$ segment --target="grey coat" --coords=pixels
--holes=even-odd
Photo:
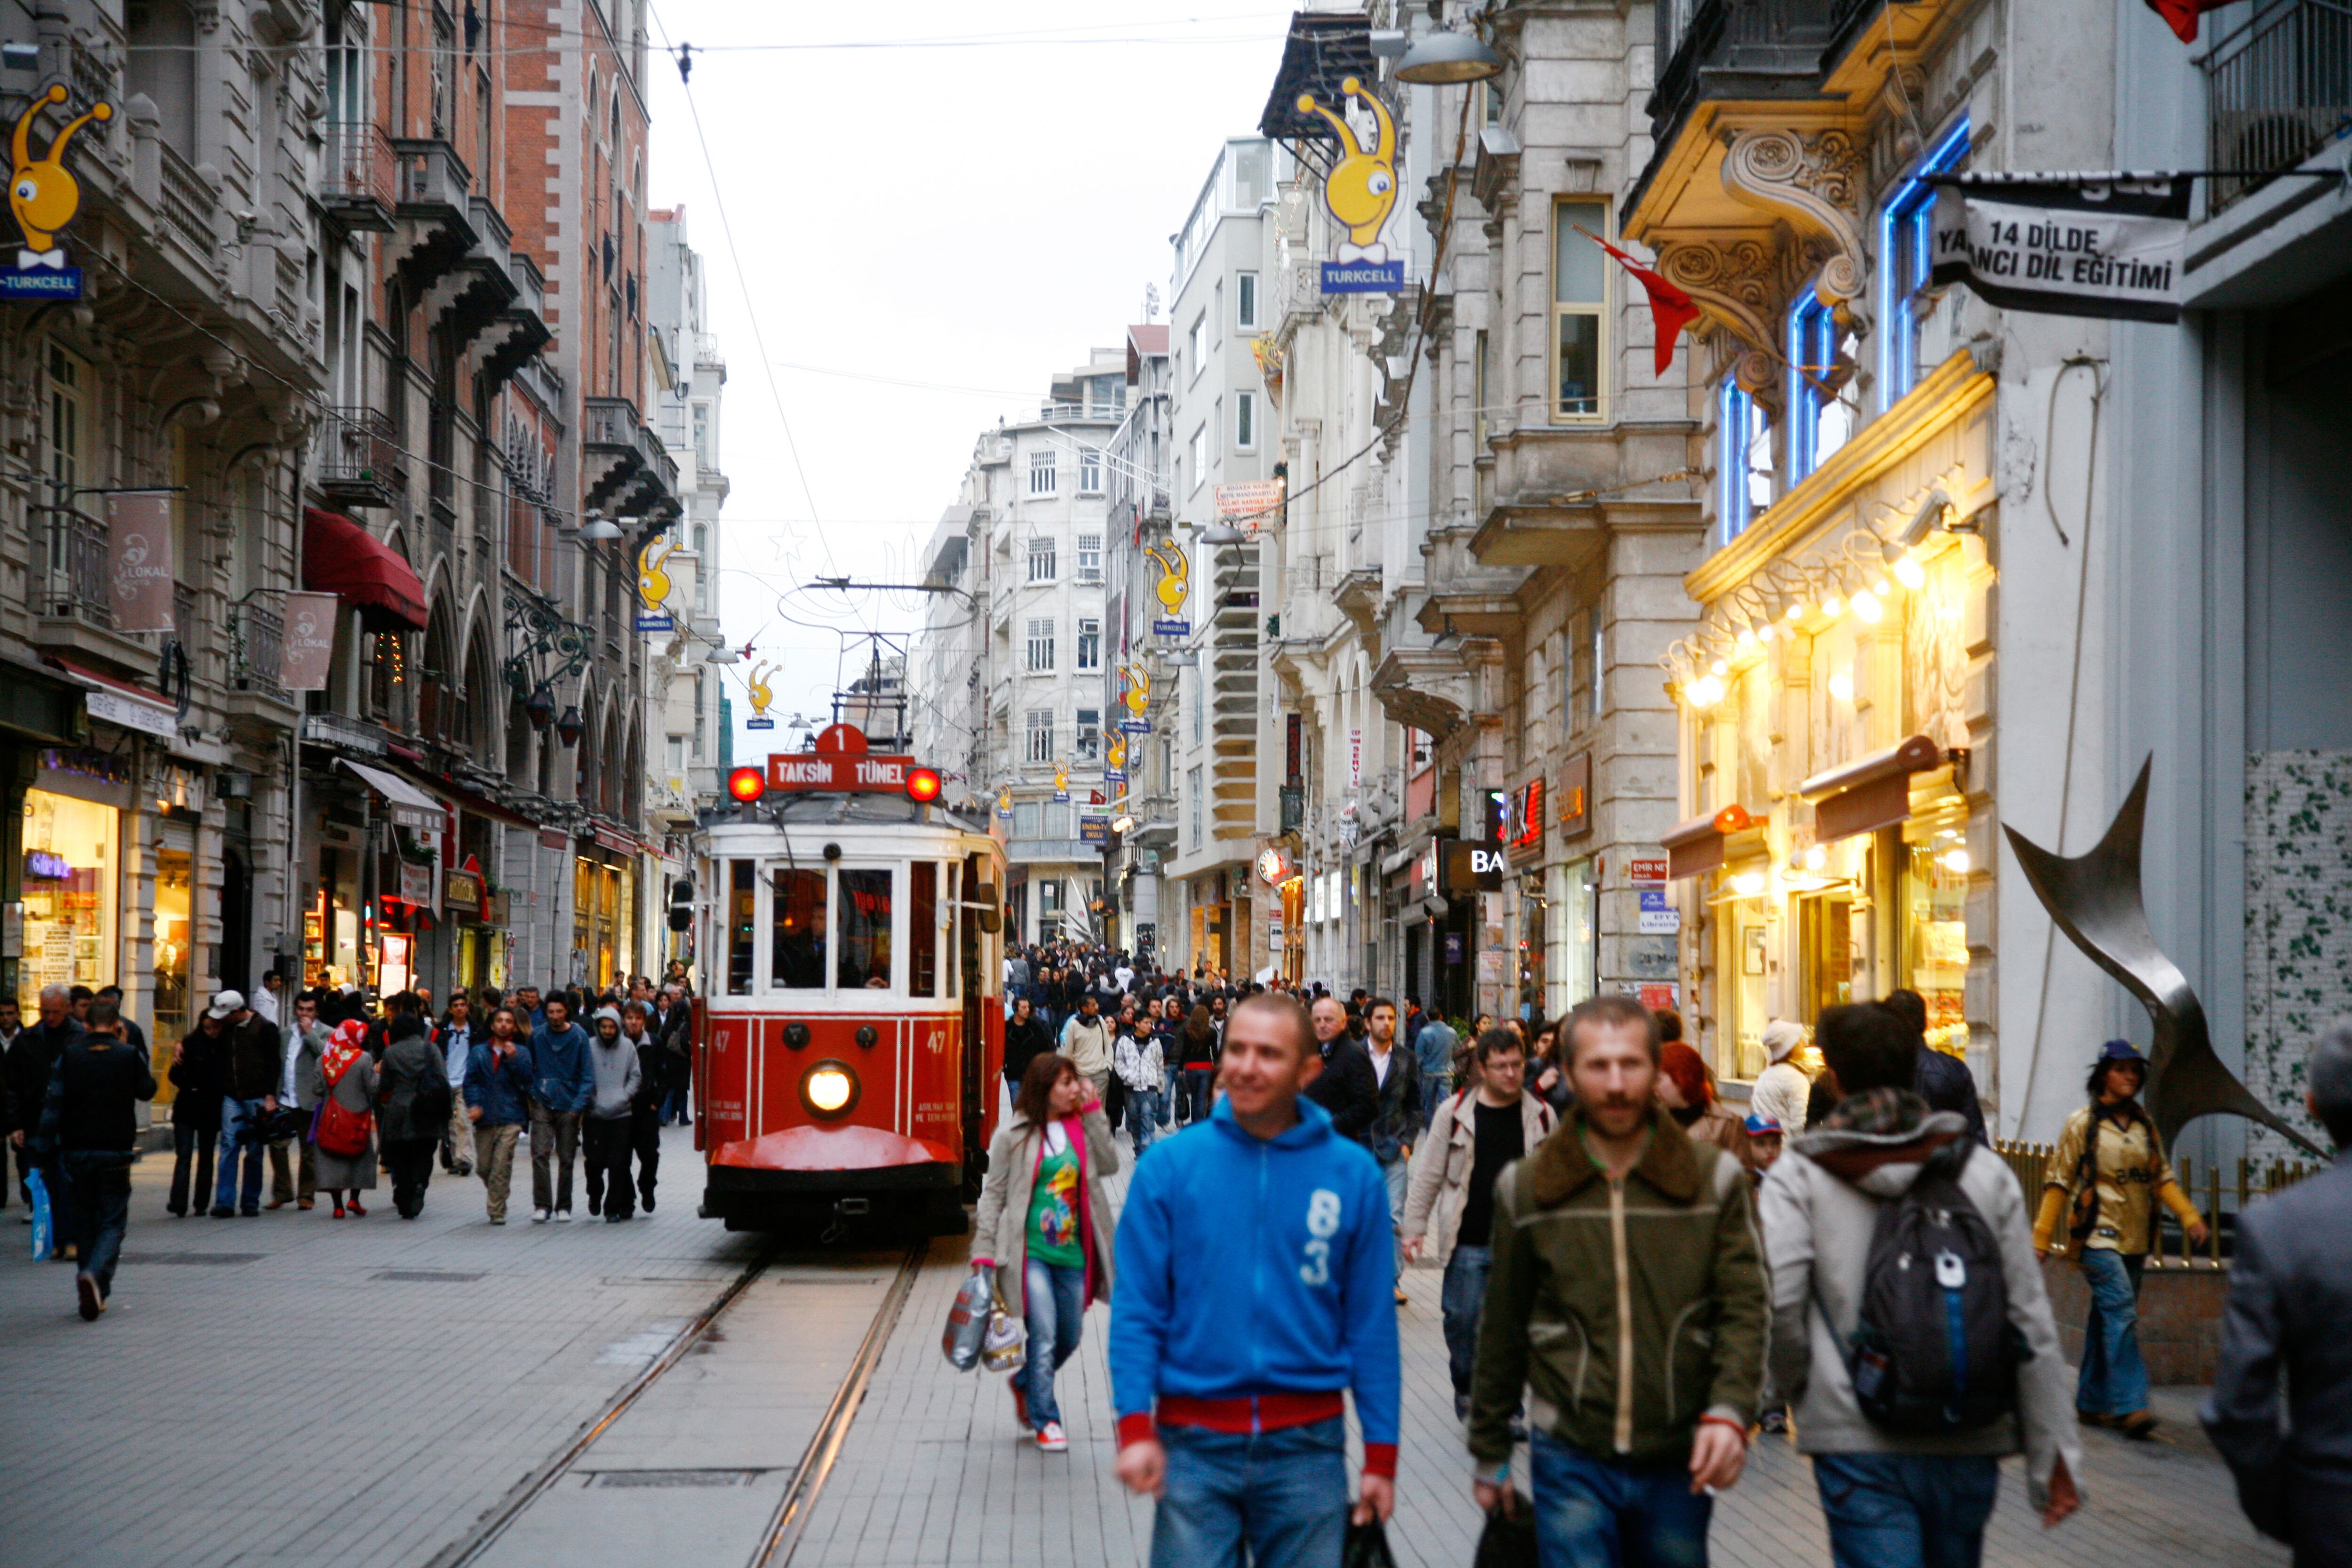
[[[378,1068],[383,1104],[379,1113],[378,1134],[384,1143],[438,1137],[446,1131],[446,1121],[436,1117],[425,1125],[415,1125],[411,1113],[419,1083],[431,1077],[446,1083],[446,1062],[438,1048],[422,1036],[411,1036],[389,1046]]]
[[[318,1146],[315,1151],[316,1186],[322,1189],[373,1190],[376,1186],[378,1163],[375,1134],[372,1134],[368,1147],[358,1155],[346,1159]],[[380,1082],[377,1064],[363,1055],[345,1071],[332,1092],[336,1101],[349,1111],[372,1111]]]
[[[1016,1312],[1024,1311],[1027,1224],[1043,1145],[1042,1131],[1016,1113],[1004,1119],[994,1134],[972,1231],[972,1257],[993,1263],[997,1293]],[[1083,1112],[1079,1149],[1084,1223],[1088,1259],[1086,1300],[1108,1299],[1112,1281],[1114,1215],[1103,1183],[1120,1169],[1119,1156],[1107,1116],[1098,1103]]]

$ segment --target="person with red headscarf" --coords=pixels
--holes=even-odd
[[[339,1024],[319,1066],[323,1088],[310,1138],[316,1146],[317,1186],[332,1199],[334,1218],[345,1218],[347,1191],[349,1214],[363,1218],[367,1212],[359,1200],[361,1191],[374,1189],[377,1184],[377,1156],[373,1111],[379,1085],[377,1065],[366,1049],[367,1026],[356,1019]],[[334,1133],[321,1134],[331,1117],[339,1128],[355,1129],[360,1144],[355,1153],[346,1141],[339,1150]]]
[[[1744,1168],[1753,1172],[1753,1154],[1747,1136],[1743,1119],[1726,1106],[1717,1096],[1700,1053],[1687,1043],[1675,1039],[1661,1046],[1656,1093],[1659,1103],[1695,1141],[1712,1144],[1731,1155]]]

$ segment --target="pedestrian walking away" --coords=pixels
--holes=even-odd
[[[1412,1162],[1406,1206],[1400,1228],[1406,1261],[1427,1260],[1442,1270],[1441,1315],[1457,1421],[1468,1418],[1477,1334],[1492,1262],[1493,1185],[1505,1168],[1539,1145],[1557,1124],[1549,1103],[1524,1087],[1525,1051],[1516,1036],[1498,1029],[1480,1037],[1475,1047],[1478,1062],[1476,1084],[1447,1098],[1436,1110]]]
[[[1772,1282],[1771,1389],[1791,1407],[1800,1451],[1811,1456],[1836,1568],[1936,1568],[1977,1563],[1999,1488],[1999,1459],[2022,1452],[2029,1496],[2048,1526],[2074,1512],[2081,1458],[2062,1352],[2035,1252],[2025,1199],[2007,1167],[1975,1142],[1963,1113],[1934,1110],[1915,1092],[1916,1040],[1895,1010],[1867,1003],[1825,1009],[1815,1028],[1820,1049],[1842,1098],[1817,1127],[1793,1141],[1763,1179],[1759,1206]],[[1956,1367],[1948,1349],[1957,1315],[1962,1350]]]
[[[1790,1135],[1803,1131],[1811,1082],[1794,1059],[1806,1041],[1805,1026],[1787,1019],[1773,1019],[1766,1024],[1761,1038],[1768,1063],[1750,1088],[1749,1113],[1773,1122]]]
[[[2352,1563],[2352,1341],[2345,1328],[2352,1320],[2352,1025],[2339,1023],[2326,1033],[2310,1055],[2305,1104],[2337,1146],[2334,1166],[2242,1213],[2237,1228],[2220,1367],[2200,1418],[2233,1473],[2243,1511],[2257,1531],[2293,1545],[2296,1568],[2344,1568]]]
[[[1113,1212],[1102,1184],[1121,1167],[1108,1115],[1074,1061],[1051,1052],[1031,1061],[1011,1115],[992,1138],[988,1168],[974,1217],[974,1270],[993,1272],[996,1297],[1023,1317],[1027,1333],[1025,1364],[1011,1379],[1014,1412],[1044,1452],[1063,1452],[1068,1448],[1055,1390],[1055,1376],[1078,1347],[1085,1312],[1091,1301],[1109,1296],[1113,1279]]]
[[[1313,1026],[1295,999],[1268,994],[1247,998],[1230,1015],[1219,1075],[1223,1095],[1206,1124],[1183,1129],[1136,1169],[1120,1218],[1108,1353],[1119,1446],[1115,1472],[1132,1491],[1157,1499],[1150,1553],[1153,1568],[1224,1568],[1248,1557],[1259,1563],[1338,1563],[1348,1521],[1384,1521],[1392,1513],[1401,1385],[1391,1232],[1381,1174],[1366,1149],[1335,1134],[1329,1113],[1303,1094],[1317,1059]],[[1364,1446],[1354,1508],[1349,1509],[1343,1396],[1352,1394]]]
[[[392,1174],[394,1207],[402,1219],[414,1220],[422,1212],[437,1151],[446,1133],[448,1092],[446,1060],[429,1035],[424,1019],[413,1012],[391,1019],[388,1030],[389,1042],[380,1065],[379,1123],[383,1154]]]
[[[358,1195],[376,1189],[378,1166],[377,1130],[373,1111],[380,1082],[379,1066],[365,1050],[366,1027],[356,1019],[340,1025],[321,1062],[320,1104],[310,1135],[317,1145],[318,1180],[333,1203],[333,1218],[365,1218],[367,1211]]]
[[[2146,1060],[2127,1040],[2107,1041],[2092,1066],[2086,1088],[2091,1103],[2071,1114],[2047,1166],[2033,1239],[2037,1254],[2071,1246],[2091,1297],[2076,1396],[2077,1414],[2085,1425],[2110,1427],[2138,1439],[2152,1436],[2158,1421],[2147,1408],[2150,1384],[2137,1334],[2140,1272],[2156,1239],[2155,1203],[2172,1209],[2193,1246],[2204,1244],[2208,1228],[2169,1168],[2159,1134],[2136,1097],[2146,1080]],[[2062,1222],[2067,1229],[2064,1244],[2056,1236]]]
[[[128,1221],[131,1189],[130,1167],[136,1157],[136,1106],[153,1098],[157,1089],[146,1051],[125,1041],[118,1007],[111,998],[98,998],[89,1006],[84,1029],[63,1044],[52,1067],[37,1127],[29,1139],[21,1128],[9,1134],[18,1147],[32,1142],[68,1173],[66,1206],[58,1223],[78,1257],[76,1286],[79,1314],[86,1321],[95,1320],[107,1307]]]
[[[1745,1173],[1738,1161],[1711,1145],[1696,1143],[1655,1102],[1660,1043],[1654,1017],[1632,998],[1605,994],[1579,1004],[1559,1029],[1575,1097],[1569,1113],[1530,1155],[1510,1166],[1495,1185],[1494,1259],[1476,1348],[1468,1439],[1480,1509],[1514,1509],[1511,1418],[1527,1390],[1535,1521],[1543,1562],[1594,1567],[1622,1563],[1704,1564],[1713,1496],[1739,1480],[1760,1383],[1767,1327],[1766,1291]]]
[[[175,1092],[171,1108],[173,1165],[166,1208],[173,1218],[185,1218],[193,1208],[200,1216],[207,1212],[214,1186],[215,1155],[222,1128],[224,1103],[228,1092],[229,1055],[226,1017],[211,1017],[208,1009],[173,1047],[166,1075]]]
[[[583,1114],[587,1210],[591,1218],[601,1216],[612,1223],[633,1218],[635,1188],[631,1167],[633,1122],[636,1099],[643,1086],[643,1073],[635,1043],[624,1035],[621,1011],[608,1006],[595,1012],[590,1055],[593,1085],[591,1101]]]
[[[1427,1014],[1414,1036],[1412,1046],[1420,1073],[1424,1118],[1433,1119],[1436,1110],[1456,1085],[1453,1082],[1454,1057],[1461,1043],[1454,1030],[1433,1011]]]
[[[472,1132],[475,1169],[484,1184],[487,1218],[491,1225],[505,1225],[516,1148],[522,1126],[530,1115],[533,1067],[531,1054],[520,1037],[520,1016],[515,1008],[501,1006],[492,1009],[488,1023],[488,1035],[469,1052],[465,1094]]]
[[[572,999],[568,993],[547,996],[543,1005],[545,1021],[532,1032],[530,1053],[533,1070],[530,1117],[530,1137],[534,1223],[572,1219],[573,1166],[578,1155],[582,1118],[593,1099],[594,1087],[589,1035],[571,1019]]]

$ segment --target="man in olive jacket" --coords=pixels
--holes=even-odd
[[[1738,1481],[1764,1364],[1769,1302],[1744,1172],[1733,1157],[1693,1140],[1654,1103],[1660,1040],[1654,1017],[1631,998],[1601,995],[1579,1005],[1562,1026],[1577,1101],[1556,1131],[1496,1183],[1492,1270],[1477,1344],[1468,1437],[1480,1507],[1509,1506],[1512,1416],[1528,1386],[1536,1523],[1545,1562],[1704,1562],[1712,1494]]]

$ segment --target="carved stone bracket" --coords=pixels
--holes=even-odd
[[[1829,241],[1830,254],[1822,264],[1814,288],[1823,304],[1843,307],[1864,298],[1868,271],[1858,204],[1864,158],[1846,132],[1832,130],[1808,134],[1781,130],[1747,130],[1729,132],[1720,173],[1725,190],[1736,199],[1782,218]]]
[[[1727,355],[1742,389],[1753,394],[1768,393],[1777,386],[1779,356],[1772,322],[1784,305],[1790,288],[1783,252],[1760,240],[1746,239],[1725,243],[1699,240],[1665,244],[1659,252],[1659,271],[1685,292],[1701,308],[1713,332],[1730,340]]]

